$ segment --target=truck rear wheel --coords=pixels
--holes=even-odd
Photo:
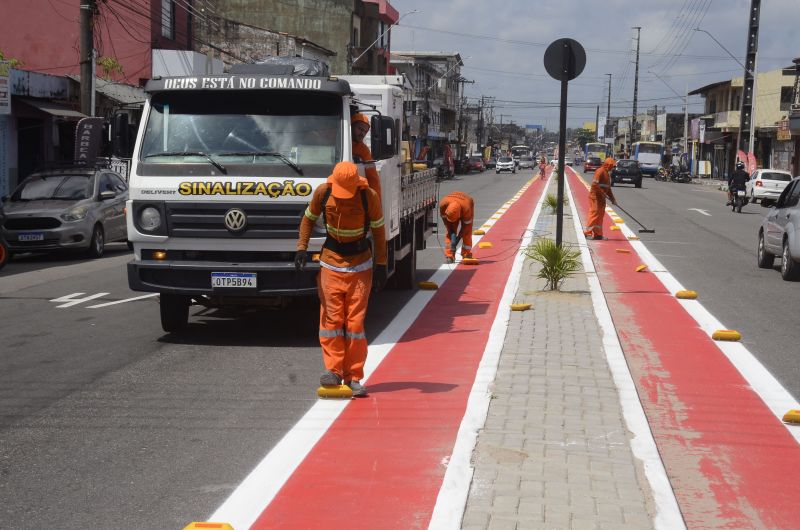
[[[189,297],[162,293],[160,296],[160,314],[162,327],[165,332],[174,332],[182,330],[187,326],[190,301]]]
[[[416,285],[416,280],[417,228],[417,223],[420,221],[415,221],[411,231],[410,244],[410,252],[402,259],[396,262],[394,277],[394,288],[406,290],[411,289]]]

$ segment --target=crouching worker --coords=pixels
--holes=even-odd
[[[319,261],[321,267],[317,280],[319,298],[321,302],[319,336],[326,371],[321,375],[320,384],[325,386],[345,384],[349,386],[355,396],[365,396],[367,392],[361,381],[364,375],[363,370],[367,355],[367,343],[364,326],[369,296],[372,289],[378,290],[385,285],[387,273],[386,239],[381,205],[377,193],[369,187],[367,180],[359,176],[357,166],[350,162],[337,163],[327,182],[316,189],[301,221],[295,264],[301,270],[306,264],[309,239],[315,222],[321,215],[328,234]],[[374,254],[367,236],[370,229],[373,237]]]
[[[472,230],[474,210],[474,201],[470,196],[462,192],[456,191],[449,194],[442,199],[439,206],[441,217],[446,230],[445,243],[445,254],[447,263],[453,263],[455,259],[455,252],[459,242],[462,242],[461,254],[463,258],[472,258]]]

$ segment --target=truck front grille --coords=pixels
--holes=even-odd
[[[297,239],[300,222],[307,206],[303,204],[272,204],[250,203],[241,204],[223,203],[166,203],[169,235],[173,237],[196,238],[234,238],[257,239]],[[245,230],[239,232],[234,232],[227,229],[224,222],[225,214],[234,207],[244,211],[247,219]],[[314,236],[319,234],[316,228]]]

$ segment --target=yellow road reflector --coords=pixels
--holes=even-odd
[[[349,399],[353,397],[353,393],[349,386],[345,385],[322,385],[317,390],[318,397],[325,399],[325,398],[342,399]]]
[[[623,219],[619,218],[612,218],[613,222],[617,224],[624,224],[625,222]]]
[[[618,249],[615,249],[617,253],[624,253],[629,254],[631,251],[628,249],[620,248],[616,248]]]
[[[642,265],[637,266],[635,270],[637,272],[642,272],[647,270],[648,266],[644,264],[640,264]]]
[[[479,260],[475,258],[463,258],[461,262],[466,265],[475,265],[479,264]]]
[[[532,307],[532,303],[513,303],[510,307],[512,311],[524,311],[528,310]]]
[[[425,290],[434,290],[438,289],[438,284],[434,282],[430,281],[422,281],[417,283],[420,289]]]
[[[741,335],[738,331],[732,330],[717,330],[713,332],[712,337],[713,340],[724,341],[737,341],[741,340]]]
[[[232,526],[228,523],[212,522],[193,522],[182,529],[185,530],[214,529],[219,530],[234,530]]]
[[[616,230],[616,231],[620,230],[620,227],[615,225],[611,225],[613,226],[610,226],[610,230]]]
[[[787,423],[800,424],[800,410],[794,409],[790,410],[783,416],[782,421]]]
[[[676,292],[675,296],[679,299],[696,299],[698,295],[696,291],[690,290],[681,290]]]
[[[628,236],[628,239],[631,240],[639,240],[639,237],[637,236]]]
[[[479,248],[492,248],[493,246],[494,245],[490,242],[479,242],[478,244]]]
[[[485,235],[485,230],[481,229],[477,229],[473,231],[473,235]]]

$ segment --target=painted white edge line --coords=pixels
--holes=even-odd
[[[435,530],[460,528],[474,471],[471,461],[472,453],[476,445],[479,430],[484,426],[491,400],[490,384],[494,381],[510,317],[510,305],[516,294],[519,285],[524,256],[521,252],[517,252],[492,325],[487,342],[468,400],[464,416],[461,422],[452,454],[448,462],[447,467],[428,528]],[[519,248],[527,247],[532,237],[536,221],[540,214],[548,182],[545,180],[543,190],[528,224]]]
[[[656,512],[654,523],[656,529],[671,530],[686,527],[651,431],[632,376],[630,372],[603,292],[589,251],[587,242],[580,223],[580,219],[569,184],[569,179],[564,180],[571,200],[569,201],[582,258],[583,267],[586,272],[595,313],[603,334],[602,341],[608,364],[618,391],[624,419],[627,427],[633,434],[630,444],[633,455],[643,463],[645,474],[652,490]]]
[[[716,345],[728,359],[775,416],[785,427],[798,443],[800,443],[800,426],[783,423],[782,418],[788,410],[800,408],[798,400],[790,394],[763,364],[740,342],[730,342],[714,341]],[[659,280],[670,293],[674,294],[678,291],[686,289],[658,260],[640,240],[629,240],[629,242],[649,269]],[[705,308],[699,300],[676,299],[710,338],[714,331],[727,328]],[[627,236],[637,235],[625,224],[621,224],[621,231]]]
[[[272,501],[282,487],[333,423],[349,402],[336,400],[318,400],[265,456],[222,504],[205,520],[226,522],[237,529],[249,529]],[[387,327],[371,342],[364,370],[366,381],[412,324],[423,309],[434,296],[436,291],[420,291],[411,298]],[[447,264],[440,266],[429,280],[442,285],[456,267]],[[473,241],[476,246],[482,236],[475,236]]]

